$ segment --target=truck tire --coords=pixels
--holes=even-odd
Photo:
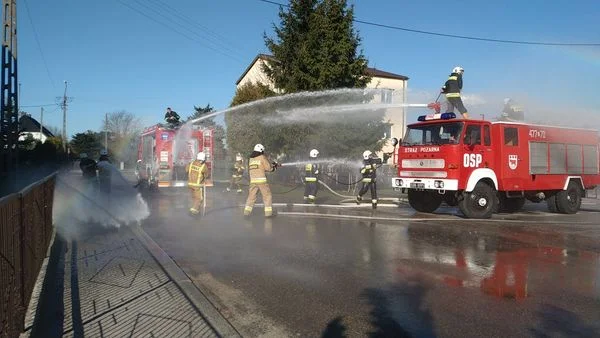
[[[560,213],[569,214],[574,214],[578,212],[581,206],[582,200],[582,194],[581,187],[575,181],[571,180],[568,185],[566,190],[562,190],[556,194],[556,204],[557,208]]]
[[[432,213],[441,205],[442,199],[441,195],[436,192],[420,191],[409,189],[408,192],[408,201],[410,206],[414,209],[419,212]]]
[[[499,199],[499,206],[498,208],[499,212],[506,213],[512,213],[520,211],[524,206],[526,200],[524,197],[514,198],[508,198],[505,196],[501,196]]]
[[[556,194],[553,194],[553,195],[547,198],[546,200],[548,208],[548,210],[552,213],[559,213],[559,211],[557,205]]]
[[[497,198],[495,189],[488,184],[480,181],[476,185],[472,192],[463,192],[463,197],[459,203],[459,207],[464,216],[468,218],[485,219],[490,218],[497,209],[498,198]]]

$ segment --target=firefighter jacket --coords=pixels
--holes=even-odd
[[[442,87],[443,93],[445,93],[447,98],[456,97],[460,97],[460,93],[462,89],[463,85],[462,75],[458,73],[452,73],[449,77],[444,86]]]
[[[241,178],[245,170],[245,168],[242,161],[236,161],[232,169],[232,177],[237,178]]]
[[[208,169],[206,163],[198,160],[194,160],[189,164],[187,169],[188,173],[188,186],[193,187],[199,187],[203,185],[208,173]]]
[[[248,169],[249,167],[250,184],[260,184],[267,183],[266,174],[267,171],[271,172],[275,170],[275,168],[270,162],[264,154],[260,153],[253,153],[250,157],[249,164]]]
[[[364,160],[364,164],[360,171],[362,175],[362,182],[366,183],[375,182],[376,178],[376,170],[377,168],[375,164],[374,164],[369,160],[365,161]]]
[[[319,168],[317,164],[313,164],[309,163],[305,165],[305,182],[317,182],[318,178],[319,170]]]
[[[96,177],[96,162],[93,160],[89,158],[85,158],[80,160],[80,168],[82,172],[83,177],[90,178]]]

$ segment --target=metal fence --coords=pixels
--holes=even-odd
[[[0,337],[11,337],[18,336],[24,329],[24,321],[25,315],[37,277],[47,252],[52,237],[52,211],[55,180],[55,173],[25,188],[21,191],[4,197],[0,199]]]

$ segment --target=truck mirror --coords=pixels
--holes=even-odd
[[[399,141],[397,138],[392,138],[391,140],[393,148],[394,147],[396,147],[398,145]]]

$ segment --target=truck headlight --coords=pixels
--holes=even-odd
[[[444,187],[444,182],[442,181],[437,180],[435,181],[434,182],[434,187],[439,189],[443,189]]]
[[[395,179],[395,182],[396,186],[402,186],[403,184],[403,180],[401,179]]]

